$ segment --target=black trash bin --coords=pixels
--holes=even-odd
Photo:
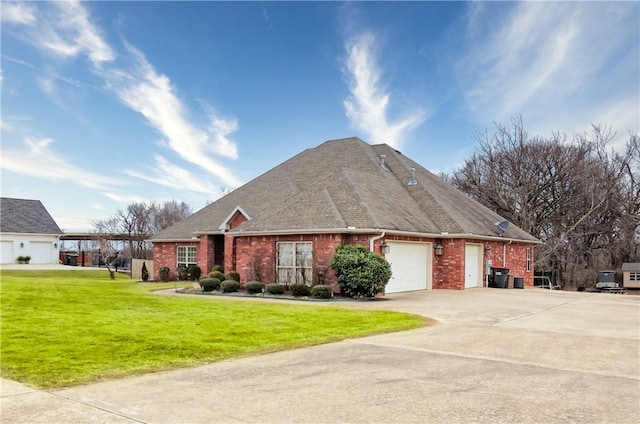
[[[78,259],[78,255],[69,255],[68,258],[69,258],[69,262],[68,265],[73,266],[77,266]]]
[[[524,277],[514,277],[514,281],[513,286],[514,289],[524,289]]]
[[[508,281],[509,269],[505,268],[496,268],[492,267],[490,277],[490,287],[499,288],[508,288]]]

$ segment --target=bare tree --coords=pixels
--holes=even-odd
[[[616,134],[607,127],[593,126],[591,131],[576,135],[570,142],[564,134],[553,133],[551,137],[529,137],[523,126],[522,118],[513,118],[510,125],[496,124],[495,134],[476,134],[479,150],[449,177],[452,184],[544,242],[536,251],[536,269],[552,271],[564,282],[583,284],[593,276],[598,268],[619,266],[623,260],[638,258],[638,145],[637,136],[631,135],[625,154],[618,154],[607,147]]]

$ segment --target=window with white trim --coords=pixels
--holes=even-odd
[[[277,279],[280,284],[302,284],[311,285],[313,280],[312,269],[312,242],[277,242]]]
[[[640,281],[640,272],[630,272],[629,275],[629,280],[632,281]]]
[[[531,249],[529,246],[527,249],[526,247],[526,270],[527,272],[531,271]]]
[[[187,268],[191,265],[196,265],[197,261],[196,257],[197,257],[197,246],[177,246],[177,264],[178,268],[183,263]]]

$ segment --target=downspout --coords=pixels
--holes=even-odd
[[[503,260],[502,265],[503,263],[503,268],[506,268],[506,245],[509,244],[509,245],[514,241],[512,240],[511,240],[507,243],[503,243]]]
[[[369,241],[370,241],[370,245],[369,248],[371,252],[374,252],[374,242],[384,237],[385,235],[385,231],[383,231],[380,235],[371,237]]]

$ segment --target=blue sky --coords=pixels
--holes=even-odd
[[[492,130],[494,122],[508,122],[512,116],[521,115],[530,134],[550,135],[553,130],[573,134],[589,130],[591,123],[608,125],[619,133],[612,146],[621,149],[629,131],[640,131],[640,2],[353,2],[1,2],[1,196],[40,199],[64,231],[90,231],[94,220],[105,219],[133,201],[185,201],[197,210],[221,196],[221,191],[238,187],[298,153],[330,139],[357,136],[370,143],[388,143],[434,172],[451,172],[475,151],[474,132]]]

